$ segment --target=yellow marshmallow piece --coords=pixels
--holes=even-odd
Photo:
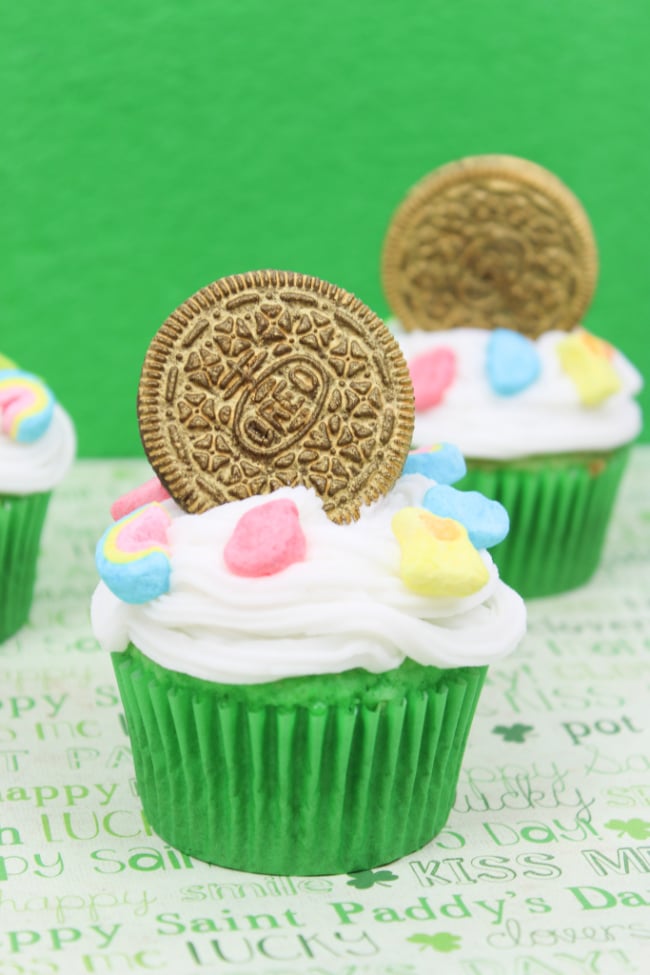
[[[16,365],[13,361],[1,354],[0,355],[0,370],[13,370],[18,369]]]
[[[582,404],[586,406],[596,406],[621,389],[622,383],[610,360],[612,355],[611,346],[584,331],[579,331],[560,341],[556,347],[561,366],[576,386]]]
[[[453,519],[436,516],[422,508],[406,507],[397,512],[392,521],[392,529],[401,548],[400,576],[408,589],[421,595],[433,597],[463,597],[479,591],[489,580],[489,572],[479,554],[469,540],[465,527]]]

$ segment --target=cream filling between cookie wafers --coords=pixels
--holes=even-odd
[[[358,666],[375,673],[393,669],[408,657],[422,664],[446,668],[488,664],[514,651],[525,631],[525,607],[520,597],[502,582],[487,551],[480,552],[489,572],[489,582],[477,592],[464,598],[431,598],[409,591],[400,578],[400,548],[390,526],[395,513],[406,506],[419,504],[431,482],[419,475],[402,476],[388,496],[362,509],[359,520],[348,525],[336,525],[328,519],[316,494],[305,487],[283,488],[264,498],[256,497],[216,507],[202,514],[185,515],[172,500],[164,503],[173,520],[168,534],[171,550],[171,592],[141,605],[125,604],[100,583],[92,601],[93,630],[105,650],[118,653],[132,643],[159,665],[203,679],[229,683],[257,683],[287,677],[341,672]],[[296,504],[307,543],[306,558],[269,577],[244,578],[231,574],[223,559],[224,548],[242,514],[270,498],[288,498]]]

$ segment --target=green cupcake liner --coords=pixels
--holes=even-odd
[[[347,873],[386,864],[425,845],[443,828],[453,803],[459,770],[486,667],[441,670],[406,661],[396,670],[377,675],[358,669],[340,674],[288,679],[254,685],[227,685],[209,682],[163,669],[132,647],[112,657],[131,739],[138,787],[145,814],[159,836],[186,854],[227,867],[258,873],[303,875]]]
[[[510,531],[505,540],[490,550],[502,579],[525,598],[548,596],[571,590],[590,580],[599,563],[616,494],[629,457],[630,447],[626,446],[608,453],[558,455],[507,462],[467,461],[468,473],[455,487],[464,490],[475,490],[503,504],[510,516]]]
[[[22,496],[0,495],[0,642],[12,635],[27,621],[33,596],[40,539],[51,492],[46,492]]]

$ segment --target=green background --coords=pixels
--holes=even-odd
[[[151,336],[170,312],[195,290],[220,276],[268,266],[314,274],[354,292],[382,316],[388,312],[379,277],[379,254],[388,220],[409,186],[440,163],[471,154],[502,151],[531,158],[557,173],[582,200],[592,220],[600,250],[601,276],[586,326],[616,344],[649,375],[650,276],[648,271],[650,92],[646,62],[650,15],[648,0],[410,0],[332,0],[319,4],[283,0],[165,0],[23,0],[3,5],[0,27],[1,204],[0,351],[47,379],[78,424],[81,456],[141,454],[134,401],[141,363]]]

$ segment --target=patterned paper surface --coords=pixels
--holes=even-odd
[[[316,878],[253,876],[202,864],[175,851],[153,835],[139,807],[128,740],[109,659],[98,647],[90,631],[88,605],[95,583],[94,544],[108,523],[111,500],[151,476],[144,462],[80,462],[54,497],[46,530],[31,624],[0,647],[0,975],[78,975],[140,973],[271,975],[409,975],[433,972],[455,975],[617,975],[648,972],[650,952],[650,751],[648,747],[650,616],[650,447],[635,451],[615,513],[602,568],[590,585],[570,595],[529,604],[529,635],[515,656],[491,668],[472,730],[453,811],[446,829],[426,848],[387,867],[354,875]]]

